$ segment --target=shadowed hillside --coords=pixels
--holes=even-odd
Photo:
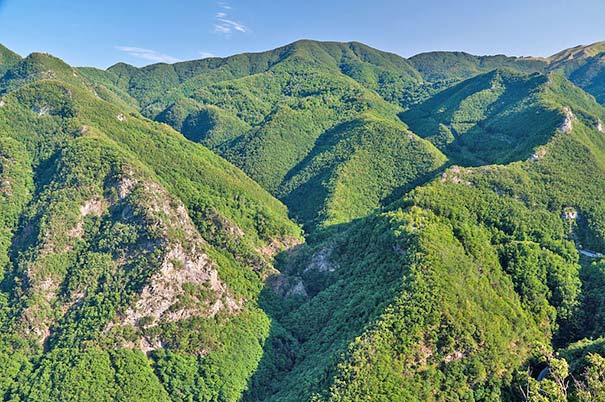
[[[570,49],[544,59],[437,52],[406,59],[356,43],[300,41],[271,51],[139,68],[120,63],[106,70],[73,68],[51,55],[36,53],[22,58],[0,47],[0,396],[7,401],[117,400],[122,401],[426,401],[588,401],[604,399],[604,278],[602,258],[605,248],[605,110],[600,104],[602,44]]]

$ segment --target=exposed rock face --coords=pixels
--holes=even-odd
[[[604,129],[603,124],[601,120],[599,119],[597,122],[597,130],[602,133],[605,132],[605,127]]]
[[[155,182],[139,180],[127,174],[118,184],[118,198],[125,199],[135,190],[140,191],[144,204],[139,206],[148,220],[160,233],[159,243],[154,247],[162,252],[161,265],[151,276],[140,292],[138,299],[113,325],[130,325],[146,327],[168,322],[178,321],[196,316],[211,317],[223,310],[233,313],[240,309],[243,302],[231,296],[226,286],[220,279],[214,263],[204,251],[205,243],[190,218],[184,205],[170,196],[165,189]],[[140,343],[145,345],[145,349],[153,348],[157,340]],[[183,234],[176,239],[169,234],[179,231]]]
[[[444,362],[446,363],[450,363],[457,360],[463,359],[468,353],[460,351],[457,350],[450,354],[446,356],[445,355]]]
[[[299,276],[276,275],[270,279],[269,284],[275,293],[285,298],[299,296],[306,298],[308,297],[308,293],[303,280]]]
[[[547,152],[546,148],[540,148],[540,149],[530,156],[530,161],[534,162],[539,160],[543,158],[547,153]]]
[[[470,174],[471,170],[463,168],[459,166],[453,166],[443,173],[441,179],[442,182],[450,182],[456,184],[464,184],[469,186],[473,186],[471,182],[463,179],[461,175]]]
[[[288,297],[297,296],[308,297],[307,291],[302,280],[303,279],[298,279],[298,280],[294,286],[290,288],[286,295]]]
[[[117,120],[120,120],[118,121],[124,122],[126,119],[125,115],[121,113],[120,113],[116,115]]]
[[[567,220],[574,220],[578,219],[579,215],[576,209],[572,207],[569,207],[564,209],[562,217]]]
[[[576,118],[572,111],[569,107],[564,107],[563,112],[564,110],[565,117],[563,122],[559,128],[562,131],[567,134],[571,133],[571,132],[573,128],[573,123],[575,122]]]
[[[36,106],[32,107],[32,111],[33,111],[39,115],[37,116],[41,116],[48,115],[50,112],[50,108],[46,106],[38,107],[34,107]]]
[[[27,273],[27,277],[29,281],[29,293],[40,296],[36,303],[29,306],[23,311],[21,318],[25,333],[33,335],[42,345],[50,335],[50,329],[51,323],[45,317],[44,311],[51,308],[51,304],[56,295],[60,284],[58,280],[51,275],[45,275],[43,270],[39,267],[33,266],[28,268]]]
[[[302,243],[302,239],[292,237],[292,238],[277,239],[273,239],[271,242],[257,250],[258,252],[268,258],[272,258],[280,251],[289,249],[298,245]]]
[[[129,248],[121,250],[122,254],[113,259],[113,269],[118,270],[124,269],[141,257],[157,254],[144,269],[149,271],[142,273],[145,278],[133,303],[106,327],[106,331],[117,326],[131,325],[140,328],[197,317],[211,317],[222,311],[232,315],[242,308],[244,301],[233,296],[219,276],[216,265],[205,252],[207,244],[197,230],[182,202],[173,198],[161,185],[134,173],[129,167],[124,167],[120,179],[108,185],[114,188],[106,192],[115,196],[90,198],[79,205],[79,218],[72,229],[65,229],[67,245],[65,249],[57,249],[52,232],[45,234],[36,256],[28,264],[24,274],[27,285],[24,291],[35,296],[35,301],[23,311],[20,325],[23,331],[42,343],[49,337],[57,318],[48,314],[58,302],[58,310],[64,314],[86,297],[88,284],[80,285],[66,296],[57,297],[61,291],[65,273],[52,273],[45,269],[46,258],[54,254],[71,253],[84,234],[84,222],[86,217],[101,217],[118,212],[113,218],[128,224],[135,222],[145,233],[151,233],[153,237],[143,238]],[[132,346],[148,351],[161,345],[161,339],[142,339]]]
[[[333,251],[333,246],[329,247],[325,247],[313,254],[310,264],[305,268],[304,272],[312,271],[325,272],[333,272],[337,267],[337,265],[330,261],[330,257]]]
[[[84,217],[89,215],[98,216],[102,215],[106,206],[105,200],[99,199],[93,199],[88,201],[82,206],[80,208],[81,215]]]
[[[80,206],[80,212],[81,218],[78,222],[75,227],[71,229],[67,234],[72,237],[78,238],[82,237],[84,232],[83,227],[83,218],[90,215],[99,217],[102,216],[105,211],[108,207],[107,201],[103,199],[93,199],[87,201],[84,205]]]
[[[228,298],[226,286],[219,280],[217,271],[213,268],[213,264],[206,255],[194,249],[190,252],[186,252],[180,244],[177,244],[165,254],[160,271],[155,274],[143,289],[135,306],[126,312],[123,324],[141,325],[141,319],[145,318],[153,323],[177,321],[194,316],[212,316],[225,307],[230,310],[239,308],[236,302],[225,303],[219,298],[223,295]],[[195,294],[191,295],[191,306],[176,307],[186,285],[198,285],[213,292],[217,300],[208,301]],[[205,308],[200,308],[202,304]]]

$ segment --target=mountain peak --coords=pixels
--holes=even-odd
[[[582,59],[592,57],[600,53],[605,52],[605,41],[600,41],[587,45],[579,45],[571,48],[565,49],[547,58],[553,64],[562,62]]]

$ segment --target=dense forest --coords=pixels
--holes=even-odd
[[[475,56],[459,52],[424,53],[407,59],[357,43],[299,41],[275,50],[138,68],[120,62],[106,70],[72,67],[49,54],[35,53],[23,58],[0,45],[0,400],[18,401],[605,401],[605,107],[605,44],[567,49],[548,58]]]

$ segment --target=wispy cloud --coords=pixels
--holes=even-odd
[[[134,57],[154,62],[173,63],[180,61],[180,59],[164,54],[154,50],[136,47],[124,46],[116,46],[116,50],[117,49],[126,53],[133,57]]]
[[[218,57],[215,54],[208,52],[203,51],[199,51],[198,54],[199,54],[201,58],[207,58]]]
[[[233,9],[227,2],[221,1],[216,4],[222,9],[222,11],[215,13],[215,21],[213,27],[213,32],[217,34],[221,34],[229,38],[233,33],[246,33],[251,31],[246,25],[241,22],[236,20],[229,16],[229,12]]]

